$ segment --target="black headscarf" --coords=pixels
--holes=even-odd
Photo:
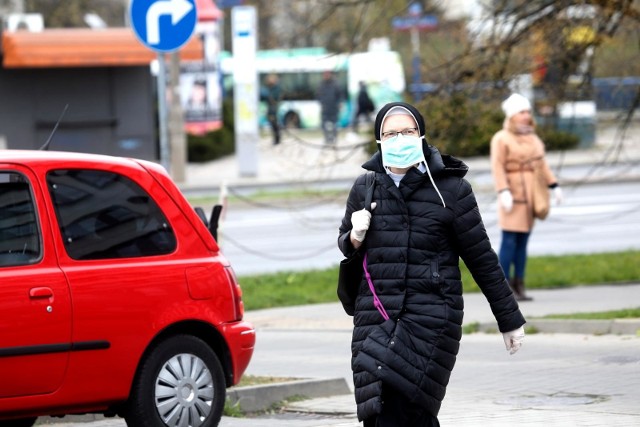
[[[414,117],[417,123],[420,135],[423,136],[425,135],[425,124],[424,119],[420,112],[413,106],[407,103],[403,102],[392,102],[385,105],[380,109],[376,116],[375,123],[375,139],[380,142],[381,138],[381,129],[383,120],[388,112],[394,107],[402,107],[408,110]]]

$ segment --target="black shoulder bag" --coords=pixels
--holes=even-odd
[[[361,246],[353,256],[344,259],[340,262],[337,292],[338,297],[341,302],[346,313],[351,316],[354,316],[356,298],[358,294],[358,290],[364,273],[363,266],[363,246]],[[371,213],[371,206],[375,184],[375,172],[367,172],[366,179],[367,192],[365,197],[364,208]]]

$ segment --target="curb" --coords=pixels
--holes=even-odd
[[[297,380],[288,382],[231,388],[227,390],[227,399],[233,405],[238,405],[243,412],[257,412],[266,410],[270,408],[275,404],[294,397],[307,399],[349,394],[351,391],[345,379],[341,378],[313,379]]]
[[[535,329],[536,333],[569,333],[574,334],[605,335],[609,334],[616,335],[627,335],[640,336],[640,320],[636,319],[589,320],[563,319],[528,319],[524,329],[531,328]],[[497,327],[495,323],[482,323],[478,325],[478,331],[483,332],[495,332]]]
[[[329,397],[340,395],[348,395],[352,393],[345,379],[341,377],[339,378],[309,379],[296,380],[285,382],[252,386],[234,387],[227,389],[227,399],[232,405],[239,404],[240,409],[244,412],[256,412],[268,410],[275,404],[294,397],[307,399]],[[100,414],[86,414],[82,415],[67,415],[62,418],[58,417],[39,417],[36,426],[66,423],[90,422],[109,419]]]

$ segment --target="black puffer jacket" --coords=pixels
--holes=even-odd
[[[358,418],[364,420],[379,413],[381,408],[381,381],[397,390],[414,403],[427,409],[433,416],[437,416],[458,353],[463,315],[463,304],[459,257],[463,259],[488,301],[502,333],[520,328],[525,321],[509,288],[485,230],[470,184],[463,178],[468,168],[462,161],[449,156],[441,156],[436,148],[425,145],[425,157],[439,194],[426,174],[413,167],[408,171],[398,188],[384,170],[379,152],[363,165],[366,170],[375,171],[376,183],[373,201],[377,203],[364,243],[360,250],[367,250],[368,266],[377,294],[391,318],[386,322],[374,307],[372,294],[364,277],[359,286],[352,341],[352,362]],[[366,192],[364,174],[357,178],[348,198],[346,211],[339,230],[339,247],[346,256],[352,256],[355,251],[349,239],[352,212],[362,209]]]

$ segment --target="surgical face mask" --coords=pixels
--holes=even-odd
[[[400,133],[395,137],[383,140],[381,142],[382,162],[385,167],[407,168],[426,160],[422,149],[422,141],[421,137],[413,136],[405,136]]]

